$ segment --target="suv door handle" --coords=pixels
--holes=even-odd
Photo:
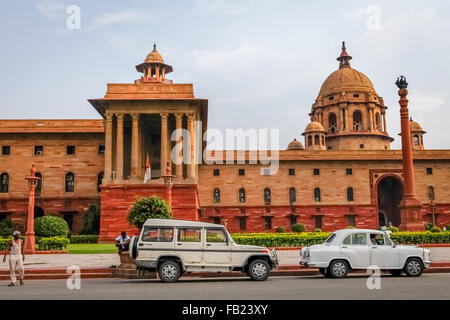
[[[373,249],[379,249],[376,247],[370,247]]]
[[[343,246],[340,248],[349,248],[347,246]]]
[[[182,243],[177,243],[178,246],[182,245]]]
[[[210,247],[212,245],[210,244],[206,244],[206,246]]]

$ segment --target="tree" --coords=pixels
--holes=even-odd
[[[90,205],[86,214],[84,215],[83,220],[83,227],[81,231],[80,230],[80,234],[85,235],[92,235],[99,234],[99,228],[100,212],[98,206],[94,204]]]
[[[172,219],[173,215],[170,208],[166,202],[161,198],[157,196],[152,196],[150,197],[143,197],[138,199],[134,202],[133,206],[128,215],[128,219],[129,223],[141,229],[143,225],[147,219]]]

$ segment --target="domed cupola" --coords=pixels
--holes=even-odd
[[[304,150],[304,148],[301,142],[295,139],[294,140],[290,142],[287,148],[287,150]]]
[[[326,146],[325,137],[326,132],[320,122],[315,121],[311,121],[307,126],[302,134],[305,138],[305,142],[306,150],[326,150]]]
[[[371,81],[366,75],[351,67],[350,62],[352,58],[348,53],[343,41],[341,53],[337,59],[339,63],[339,69],[330,74],[323,83],[310,114],[311,119],[320,123],[326,131],[326,144],[328,149],[337,150],[372,149],[390,149],[390,144],[393,140],[386,131],[386,112],[387,108],[384,104],[383,98],[379,96],[375,90]]]
[[[136,68],[137,71],[144,74],[140,79],[136,81],[140,83],[151,82],[170,83],[173,81],[165,79],[165,75],[173,71],[172,66],[165,64],[164,60],[161,54],[156,50],[156,44],[154,44],[153,51],[148,54],[145,59],[144,63],[137,65]]]
[[[426,133],[422,128],[419,123],[410,118],[410,123],[411,141],[412,149],[415,150],[424,150],[423,135]]]

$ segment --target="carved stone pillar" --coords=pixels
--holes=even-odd
[[[382,113],[383,121],[383,131],[386,135],[387,132],[386,123],[386,116],[385,112]]]
[[[112,175],[112,118],[113,118],[112,114],[106,112],[105,117],[104,123],[105,131],[105,161],[104,176],[103,183],[110,181],[111,181]]]
[[[138,144],[139,146],[139,140],[138,136],[139,132],[139,114],[135,113],[131,114],[132,118],[132,126],[131,159],[131,179],[136,180],[138,179],[138,165],[139,149]]]
[[[121,112],[116,114],[117,119],[116,150],[116,179],[120,181],[121,180],[123,180],[123,171],[124,164],[123,145],[124,147],[123,138],[123,130],[124,116]]]
[[[187,177],[193,179],[195,176],[195,142],[194,121],[194,115],[192,114],[188,114],[187,117],[187,123],[189,135],[189,146],[190,144],[189,153],[189,159]]]
[[[183,166],[182,159],[183,155],[182,138],[182,114],[175,114],[176,118],[176,143],[175,147],[176,177],[182,180],[183,176]]]
[[[165,168],[168,160],[167,157],[168,151],[167,153],[168,145],[168,114],[166,113],[162,113],[160,114],[161,118],[161,156],[160,160],[161,174],[162,177],[165,173]]]

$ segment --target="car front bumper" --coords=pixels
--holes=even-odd
[[[424,262],[423,260],[424,266],[425,268],[429,268],[431,265],[432,261],[430,260],[425,260]]]

